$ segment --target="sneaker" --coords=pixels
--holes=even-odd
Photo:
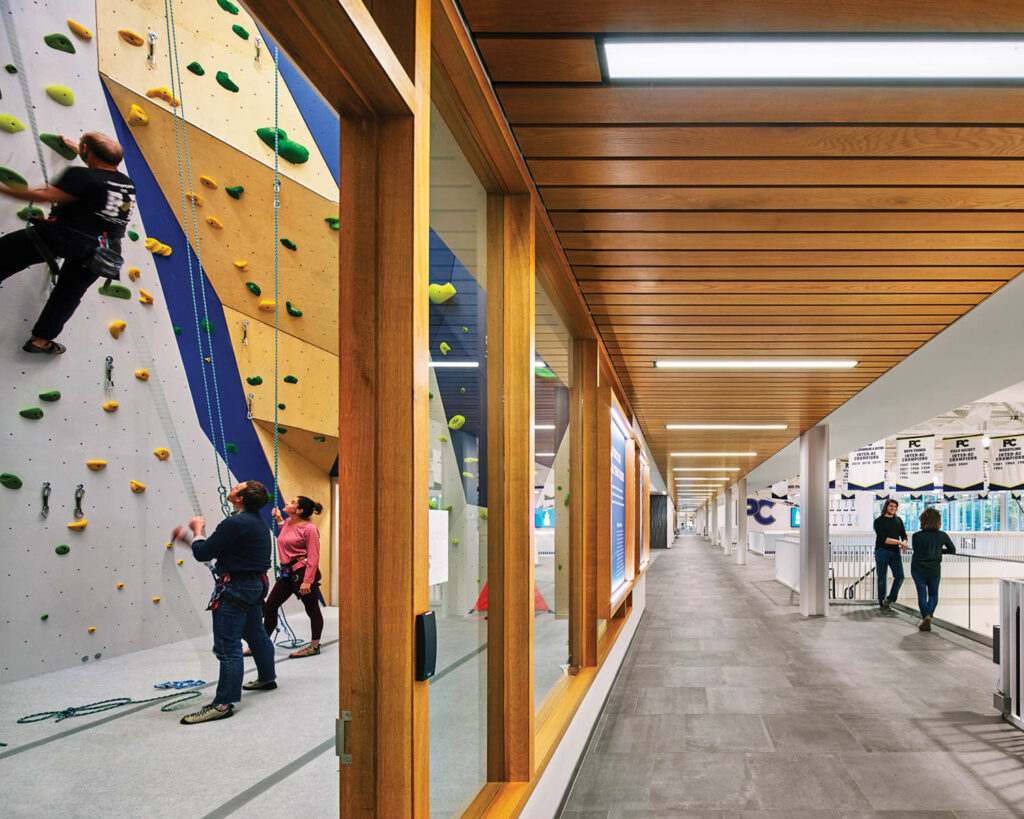
[[[33,354],[50,355],[59,355],[66,352],[66,347],[54,341],[50,341],[46,347],[40,347],[34,344],[31,338],[22,346],[23,351]]]
[[[880,609],[885,610],[890,610],[891,606],[891,601],[887,598],[883,598],[880,602]]]
[[[277,688],[277,684],[276,681],[267,681],[253,680],[243,684],[242,688],[249,691],[254,690],[272,690]]]
[[[291,658],[300,658],[318,655],[320,654],[320,647],[318,646],[314,647],[311,645],[303,649],[292,653],[288,655]]]
[[[224,707],[211,704],[203,707],[200,711],[184,716],[180,721],[181,724],[194,724],[221,719],[225,719],[233,716],[234,708],[233,704],[229,704]]]
[[[931,631],[931,615],[929,615],[924,617],[920,625],[919,626],[919,630],[924,631]]]
[[[245,649],[243,652],[242,656],[245,657],[251,657],[252,653],[251,649]]]

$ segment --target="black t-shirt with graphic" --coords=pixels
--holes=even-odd
[[[94,238],[106,233],[109,241],[116,246],[125,234],[134,203],[135,187],[130,178],[121,172],[85,167],[68,168],[52,185],[75,198],[71,202],[56,205],[50,216],[57,220],[57,224]]]

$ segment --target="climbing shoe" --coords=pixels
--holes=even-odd
[[[50,341],[46,347],[40,347],[34,344],[31,338],[22,346],[23,351],[34,354],[49,355],[59,355],[66,352],[66,347],[54,341]]]
[[[181,724],[194,724],[233,717],[234,709],[233,703],[225,706],[219,706],[211,704],[203,707],[200,711],[184,716],[180,721]]]
[[[276,681],[267,681],[253,680],[243,684],[242,688],[247,691],[256,690],[272,690],[277,688],[277,684]]]
[[[314,647],[310,645],[303,649],[289,654],[289,658],[300,658],[318,655],[320,654],[320,646]]]

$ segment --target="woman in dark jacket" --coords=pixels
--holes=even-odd
[[[911,567],[911,575],[917,589],[920,611],[923,619],[918,629],[930,632],[932,616],[937,604],[942,554],[956,554],[956,549],[948,534],[940,530],[942,521],[940,511],[930,507],[924,510],[920,516],[920,531],[914,533],[912,540],[913,553]]]

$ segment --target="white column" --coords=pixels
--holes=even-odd
[[[746,508],[747,502],[746,478],[742,478],[736,483],[737,507],[737,538],[736,565],[746,565],[747,559],[747,531],[748,517]]]
[[[724,537],[724,541],[722,545],[725,555],[731,554],[731,546],[733,535],[734,518],[733,509],[733,488],[730,486],[725,489]]]
[[[824,615],[828,613],[828,435],[828,425],[820,425],[811,428],[800,437],[801,488],[800,497],[801,512],[800,535],[800,611],[803,616]]]
[[[711,544],[715,546],[719,545],[718,540],[718,502],[717,497],[713,497],[710,501],[711,509]]]

